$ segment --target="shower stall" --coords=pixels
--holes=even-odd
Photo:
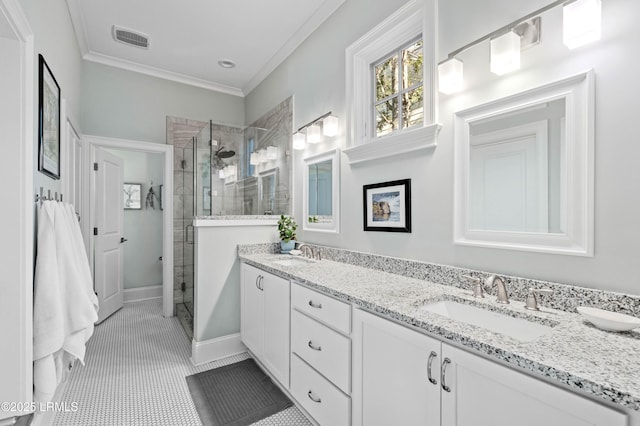
[[[195,217],[251,215],[274,215],[287,214],[291,211],[290,200],[290,132],[279,130],[254,127],[241,128],[217,124],[210,122],[183,147],[174,147],[174,185],[175,189],[174,202],[174,301],[176,305],[176,314],[191,339],[193,335],[194,268],[194,239],[192,222]]]

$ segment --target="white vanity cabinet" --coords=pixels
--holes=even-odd
[[[441,342],[426,335],[359,309],[354,309],[353,394],[353,426],[370,426],[395,424],[432,426],[475,426],[480,425],[503,426],[588,426],[627,426],[627,415],[591,400],[473,354]]]
[[[292,310],[291,319],[291,349],[292,353],[291,386],[290,390],[293,397],[321,426],[348,426],[351,422],[351,339],[349,335],[351,328],[351,306],[347,304],[299,285],[294,282],[291,289]]]
[[[290,354],[290,285],[289,281],[246,264],[242,264],[241,271],[241,340],[250,349],[253,354],[285,388],[289,388]]]

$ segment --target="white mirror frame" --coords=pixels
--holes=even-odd
[[[594,76],[592,70],[584,73],[454,113],[455,150],[454,213],[454,243],[461,245],[583,256],[593,256],[594,249]],[[566,112],[566,164],[562,190],[566,193],[565,233],[547,233],[475,230],[470,229],[469,188],[470,126],[476,122],[507,113],[531,107],[545,102],[565,98]]]
[[[306,231],[313,231],[335,233],[339,233],[339,205],[340,197],[339,193],[340,161],[340,149],[333,149],[333,150],[308,157],[304,159],[303,184],[303,229]],[[309,223],[309,191],[308,187],[309,183],[309,166],[315,164],[324,162],[331,159],[332,165],[332,221],[325,223]]]

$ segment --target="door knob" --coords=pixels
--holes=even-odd
[[[121,236],[120,243],[124,243],[129,240],[125,239],[127,238],[122,237]]]

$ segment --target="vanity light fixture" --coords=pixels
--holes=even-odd
[[[306,146],[306,137],[303,133],[297,132],[293,135],[293,142],[292,142],[294,151],[295,150],[304,150]]]
[[[491,40],[491,72],[501,75],[519,68],[519,52],[532,45],[539,44],[540,40],[540,30],[541,14],[558,6],[563,5],[563,43],[571,49],[600,39],[601,31],[601,0],[557,0],[486,35],[475,40],[452,52],[438,65],[439,92],[446,94],[454,93],[462,89],[462,63],[454,65],[460,69],[455,71],[457,80],[453,80],[452,70],[456,56],[476,45],[487,40]],[[520,48],[515,48],[518,43]],[[517,44],[516,38],[520,40]]]
[[[520,36],[514,32],[511,31],[496,38],[491,38],[491,52],[490,69],[494,74],[501,75],[520,69]]]
[[[578,0],[563,6],[563,42],[570,50],[601,39],[601,0]]]
[[[266,154],[267,160],[276,160],[277,158],[277,147],[273,146],[269,146],[268,148],[267,146]]]
[[[463,87],[463,62],[455,57],[453,57],[444,61],[438,65],[439,87],[439,91],[445,94],[449,94],[461,91]]]
[[[339,121],[338,117],[332,115],[331,111],[328,112],[301,127],[298,130],[293,136],[293,148],[297,150],[304,150],[307,142],[311,144],[319,143],[323,140],[323,136],[332,137],[337,135],[339,131]],[[306,129],[306,136],[302,131]]]

